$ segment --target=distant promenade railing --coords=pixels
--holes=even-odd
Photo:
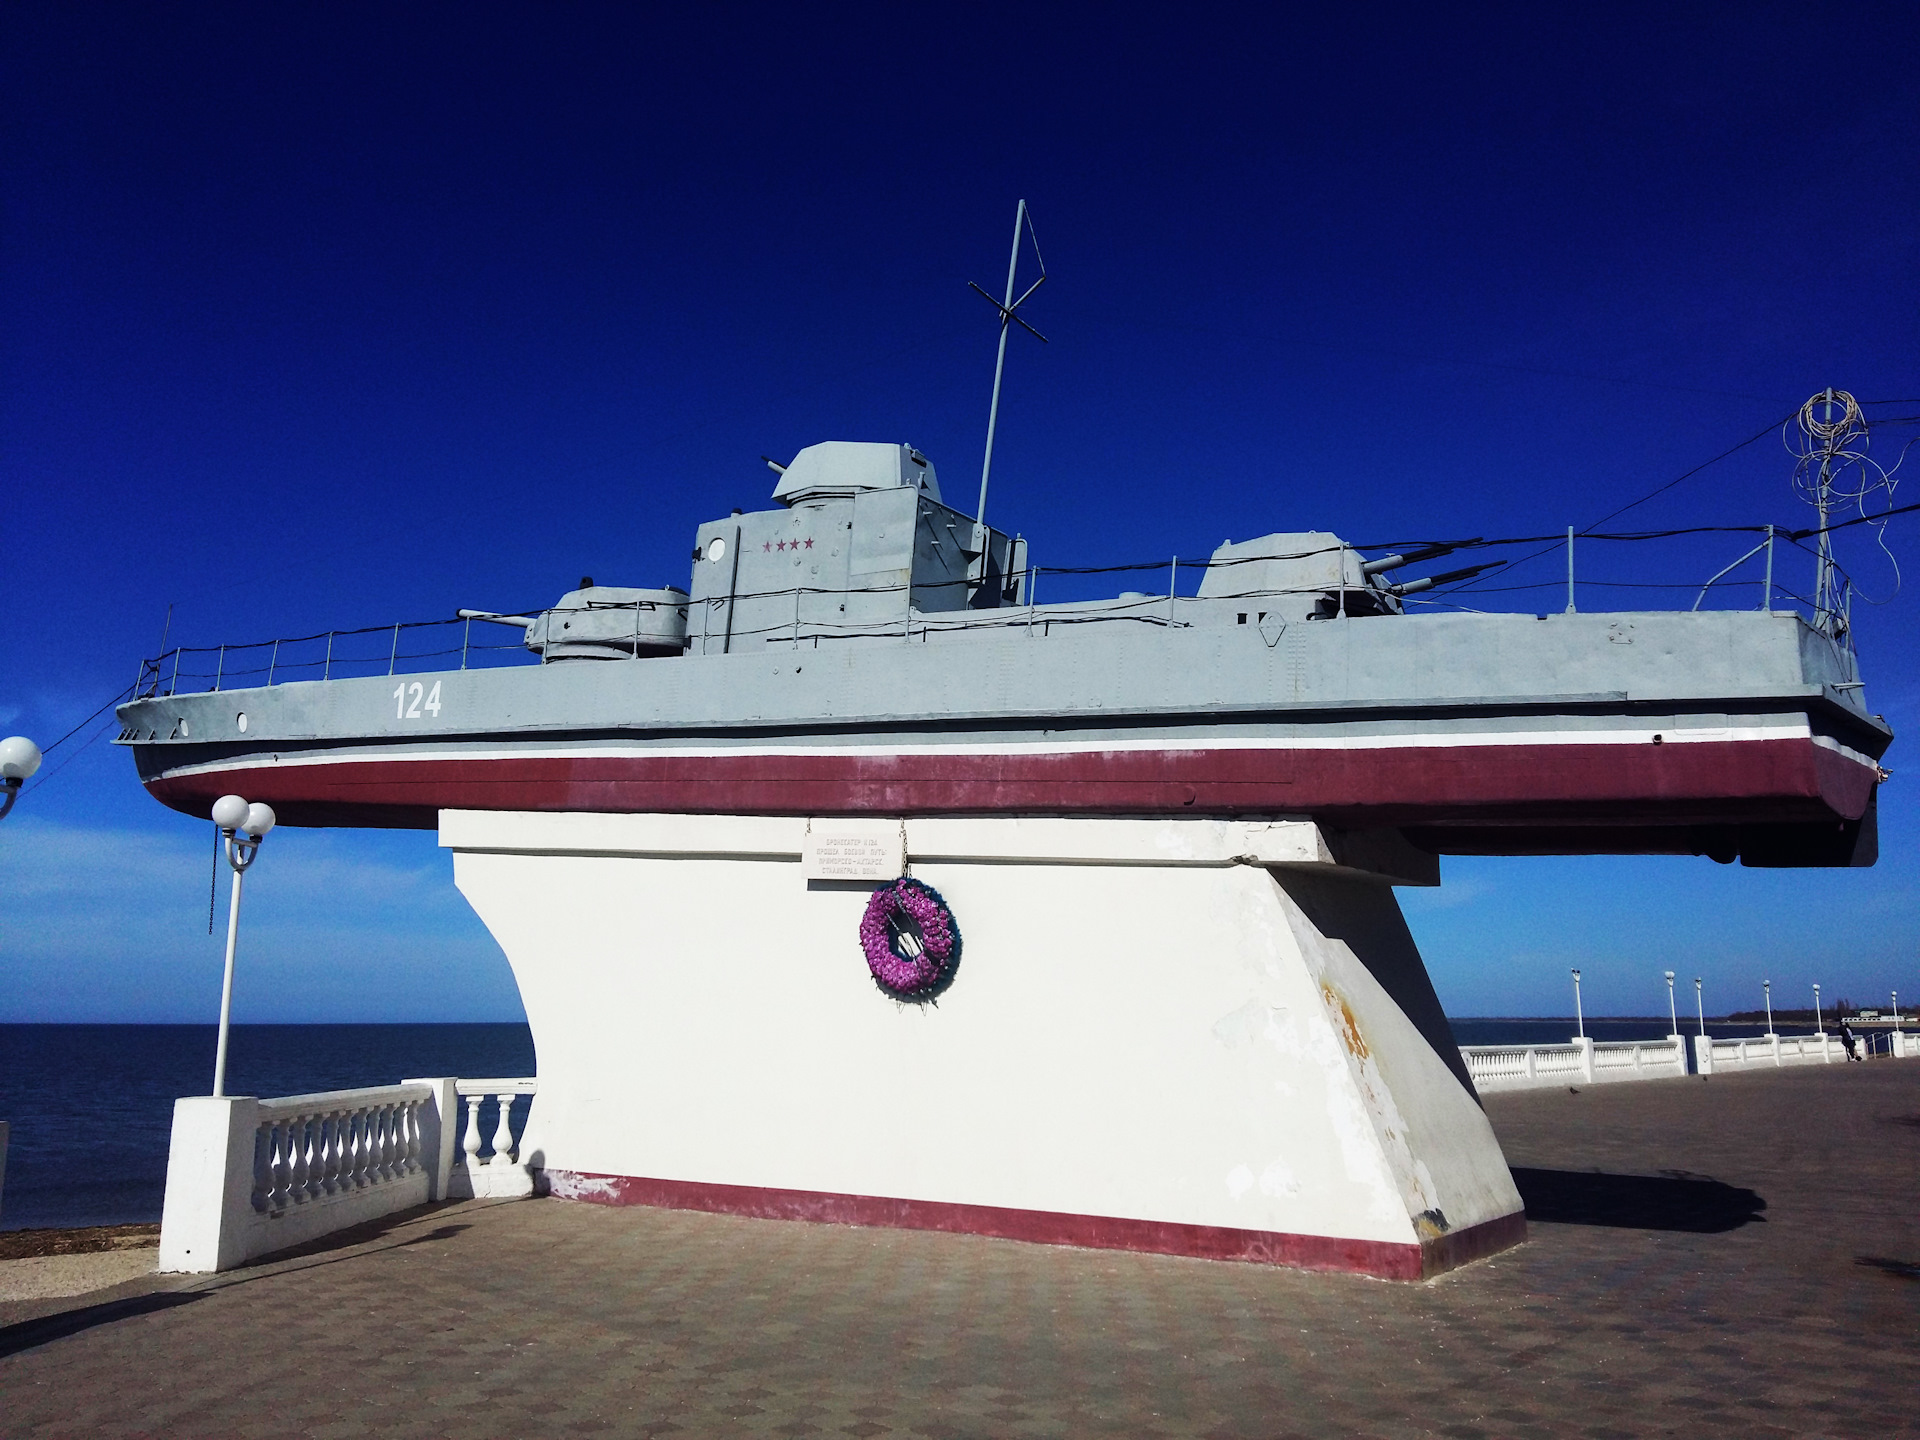
[[[512,1121],[515,1098],[535,1093],[534,1079],[463,1080],[440,1077],[388,1086],[268,1099],[249,1097],[189,1097],[176,1101],[163,1212],[159,1267],[162,1271],[204,1273],[227,1269],[346,1228],[440,1199],[526,1196],[534,1192],[531,1168],[520,1162]],[[483,1139],[482,1104],[494,1107],[492,1135]]]
[[[1836,1034],[1829,1032],[1811,1035],[1783,1036],[1776,1034],[1740,1038],[1692,1037],[1698,1074],[1709,1075],[1718,1072],[1844,1061],[1846,1057],[1841,1038]]]
[[[1586,1084],[1685,1076],[1688,1070],[1684,1040],[1676,1035],[1658,1041],[1596,1042],[1590,1038],[1578,1038],[1556,1045],[1465,1046],[1459,1048],[1478,1090],[1491,1091],[1582,1083]]]
[[[1833,1031],[1822,1034],[1736,1037],[1674,1036],[1650,1041],[1598,1042],[1578,1037],[1562,1044],[1461,1046],[1460,1050],[1477,1089],[1483,1092],[1642,1079],[1675,1078],[1689,1074],[1688,1053],[1692,1055],[1691,1073],[1702,1075],[1795,1065],[1845,1062],[1846,1055],[1840,1036]],[[1891,1030],[1855,1032],[1862,1058],[1920,1058],[1920,1033]]]

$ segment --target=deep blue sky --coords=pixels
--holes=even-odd
[[[5,498],[0,727],[52,741],[128,682],[162,635],[201,644],[543,603],[575,582],[684,583],[694,525],[771,490],[760,460],[827,437],[913,441],[964,506],[976,485],[994,338],[991,310],[964,282],[999,283],[1015,199],[1030,200],[1051,276],[1030,312],[1052,343],[1014,342],[989,511],[1046,565],[1203,555],[1223,537],[1322,527],[1351,539],[1532,533],[1588,523],[1753,434],[1829,383],[1871,401],[1920,398],[1919,111],[1912,92],[1920,13],[1903,6],[1401,10],[1252,7],[85,7],[11,7],[0,19],[0,492]],[[1883,861],[1873,872],[1758,872],[1684,859],[1448,860],[1443,890],[1406,899],[1444,1000],[1455,1014],[1565,1012],[1567,966],[1583,965],[1594,1011],[1647,1013],[1665,1001],[1658,970],[1706,974],[1710,1008],[1756,1004],[1763,973],[1788,997],[1814,980],[1863,1002],[1904,984],[1920,1003],[1920,822],[1901,774],[1882,791]],[[125,755],[83,730],[0,829],[0,1019],[209,1019],[216,1003],[220,950],[204,933],[209,830],[146,799]],[[240,1019],[495,1018],[519,1013],[505,961],[456,893],[431,835],[280,831],[249,889]],[[1806,523],[1780,443],[1768,437],[1632,513],[1631,524]],[[1909,734],[1920,717],[1916,598],[1857,615],[1871,705]],[[1586,549],[1592,575],[1699,582],[1742,547],[1726,537],[1635,558]],[[1855,532],[1847,555],[1876,594],[1893,575]],[[1496,591],[1479,604],[1557,609],[1554,592]],[[1873,442],[1889,458],[1917,427],[1886,425]],[[1556,580],[1554,556],[1500,584]],[[1595,587],[1583,605],[1636,603]]]

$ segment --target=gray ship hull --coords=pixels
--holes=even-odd
[[[753,814],[1292,815],[1347,829],[1394,827],[1434,853],[1699,853],[1771,866],[1872,863],[1874,792],[1890,730],[1863,709],[1850,653],[1791,615],[1752,612],[1531,615],[1346,616],[1288,623],[1050,625],[1003,612],[997,623],[923,624],[894,640],[826,643],[801,631],[747,651],[345,679],[140,699],[121,707],[121,743],[132,747],[143,783],[163,802],[196,816],[228,790],[271,803],[286,823],[433,828],[442,809]]]

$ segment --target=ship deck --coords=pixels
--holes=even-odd
[[[1489,1096],[1486,1104],[1529,1206],[1530,1240],[1519,1249],[1417,1286],[1140,1254],[1056,1249],[960,1235],[849,1228],[548,1201],[441,1206],[274,1262],[216,1277],[152,1277],[78,1299],[0,1304],[0,1389],[9,1436],[518,1436],[536,1433],[999,1436],[1552,1435],[1903,1433],[1920,1380],[1920,1224],[1910,1194],[1920,1155],[1920,1065],[1874,1064]]]

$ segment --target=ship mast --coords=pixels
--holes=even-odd
[[[1896,476],[1867,457],[1867,428],[1858,402],[1848,392],[1831,388],[1811,397],[1797,413],[1799,439],[1788,444],[1797,458],[1795,486],[1815,508],[1818,517],[1815,584],[1813,595],[1813,628],[1837,640],[1847,636],[1851,586],[1835,560],[1831,531],[1836,502],[1852,502],[1870,523],[1883,526],[1885,519],[1868,511],[1867,498],[1878,490],[1890,498]],[[1857,479],[1846,478],[1844,473],[1856,466],[1860,472]]]
[[[976,283],[970,281],[969,286],[993,303],[1000,314],[1000,330],[976,517],[973,532],[974,555],[970,558],[970,578],[976,590],[986,582],[989,556],[989,531],[984,520],[1009,328],[1015,322],[1046,344],[1046,338],[1016,312],[1047,278],[1024,198],[1017,205],[1004,299],[998,300]],[[1016,299],[1014,294],[1023,230],[1031,239],[1036,261],[1041,275]]]

